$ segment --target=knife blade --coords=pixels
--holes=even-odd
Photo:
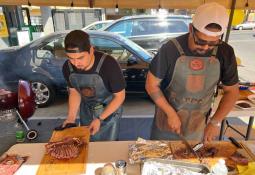
[[[179,134],[178,135],[179,137],[183,142],[188,150],[198,159],[200,163],[202,162],[202,158],[198,155],[196,151],[194,151],[190,144],[188,142],[183,135]]]

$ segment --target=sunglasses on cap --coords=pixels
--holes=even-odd
[[[222,40],[219,39],[218,41],[208,41],[201,39],[197,36],[195,31],[198,30],[193,26],[192,25],[193,30],[192,33],[194,42],[196,45],[203,46],[208,45],[209,47],[213,47],[218,46],[222,44]]]

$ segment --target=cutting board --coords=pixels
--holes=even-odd
[[[83,139],[84,143],[85,143],[78,157],[73,159],[67,160],[59,160],[50,156],[50,155],[45,154],[41,162],[37,172],[37,175],[69,175],[84,174],[86,171],[86,165],[88,154],[88,147],[89,139],[90,135],[88,127],[78,127],[66,129],[62,131],[54,131],[50,140],[50,142],[53,142],[61,140],[66,137],[78,137]]]
[[[203,162],[207,164],[208,164],[209,167],[213,166],[216,162],[217,163],[220,158],[224,158],[225,159],[234,153],[237,149],[232,143],[223,141],[216,141],[207,144],[206,147],[214,147],[218,149],[218,152],[215,154],[213,158],[209,157],[203,158]],[[171,142],[171,144],[170,144],[174,157],[176,157],[177,160],[178,158],[179,157],[175,155],[175,152],[180,149],[186,148],[186,146],[181,142]],[[192,155],[191,156],[191,157],[187,159],[183,159],[181,160],[189,161],[197,163],[199,163],[199,160]],[[189,141],[190,145],[193,146],[198,142],[195,142]]]
[[[253,94],[251,91],[247,90],[239,90],[239,96],[238,100],[245,100],[249,99],[247,98],[248,96]]]

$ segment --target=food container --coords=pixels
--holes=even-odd
[[[245,110],[255,108],[254,104],[253,104],[248,101],[242,100],[238,100],[235,104],[235,105],[237,108]]]
[[[142,175],[163,175],[174,174],[178,175],[180,174],[185,175],[189,175],[199,173],[202,175],[205,174],[210,173],[210,171],[207,165],[203,164],[187,162],[174,160],[156,159],[147,159],[142,166]]]

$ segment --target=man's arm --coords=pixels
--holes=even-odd
[[[205,127],[204,140],[205,142],[210,141],[212,141],[219,133],[219,128],[216,124],[216,123],[220,123],[227,115],[230,112],[239,96],[239,93],[238,84],[236,84],[232,86],[223,86],[223,89],[224,93],[222,98],[221,99],[217,109],[206,128]]]
[[[124,101],[125,97],[125,89],[124,89],[119,92],[113,94],[113,98],[110,102],[106,107],[102,113],[99,117],[101,119],[94,119],[91,123],[89,127],[90,131],[93,136],[95,134],[99,131],[100,127],[100,122],[108,117],[120,107]]]
[[[180,129],[181,123],[179,118],[175,110],[174,109],[168,102],[164,96],[160,88],[160,85],[161,79],[160,79],[156,77],[149,71],[147,76],[145,88],[146,88],[146,90],[152,99],[159,108],[162,109],[165,114],[167,114],[168,120],[169,129],[173,131],[173,132],[180,133]]]
[[[124,102],[125,96],[125,89],[124,89],[119,92],[113,94],[113,98],[110,102],[106,107],[102,114],[100,115],[100,119],[103,120],[105,119],[118,109],[122,104]]]
[[[81,97],[78,91],[74,88],[69,88],[69,92],[68,107],[68,116],[66,120],[64,122],[63,126],[67,125],[65,124],[68,123],[75,123],[75,120],[80,106],[81,98]]]

